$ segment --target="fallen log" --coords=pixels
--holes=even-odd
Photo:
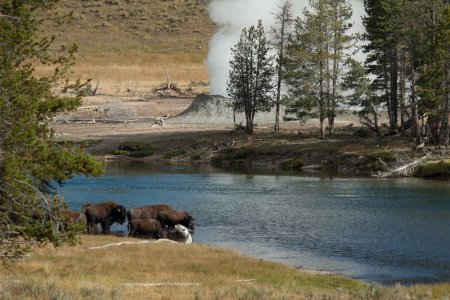
[[[428,158],[429,154],[427,154],[427,155],[401,166],[395,168],[386,172],[382,172],[377,174],[376,177],[382,177],[380,178],[390,177],[395,175],[402,174],[406,173],[406,171],[410,171],[407,173],[412,173],[410,169],[413,169],[418,165],[424,162]],[[381,162],[385,164],[382,160],[379,159]]]

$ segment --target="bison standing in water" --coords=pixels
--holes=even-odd
[[[189,213],[183,210],[179,211],[163,211],[159,213],[159,217],[158,219],[160,222],[162,227],[165,228],[166,224],[169,228],[170,229],[174,229],[175,225],[180,224],[192,230],[194,230],[194,225],[193,221],[195,220]]]
[[[152,219],[136,219],[138,220],[133,220],[127,224],[129,224],[129,236],[135,237],[137,236],[148,237],[158,239],[163,237],[163,230],[162,230],[160,222],[156,220]]]
[[[167,211],[173,211],[173,210],[170,206],[163,204],[158,204],[156,205],[146,206],[138,208],[134,208],[130,209],[127,213],[127,216],[128,222],[139,219],[159,219],[159,216],[160,212]]]
[[[124,206],[120,205],[115,202],[111,201],[107,201],[96,205],[90,205],[86,207],[85,213],[87,221],[88,229],[88,233],[95,233],[96,229],[96,224],[100,223],[102,228],[102,233],[110,233],[110,227],[113,223],[117,222],[122,225],[126,220],[126,210]]]

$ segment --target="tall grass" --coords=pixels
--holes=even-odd
[[[13,270],[0,268],[0,299],[170,299],[408,299],[443,299],[450,296],[450,284],[414,286],[409,287],[397,286],[389,288],[369,284],[335,275],[311,275],[293,268],[270,262],[245,257],[238,253],[203,245],[165,244],[155,244],[125,245],[93,250],[88,247],[121,241],[135,241],[137,240],[103,236],[82,236],[83,244],[75,247],[63,247],[56,249],[49,247],[36,249],[30,257],[16,264]],[[177,286],[141,286],[125,285],[131,283],[194,283],[199,285]]]

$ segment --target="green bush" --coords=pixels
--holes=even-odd
[[[117,150],[115,150],[111,153],[114,155],[124,155],[137,158],[145,157],[150,156],[154,154],[155,150],[154,146],[149,143],[136,141],[128,141],[120,144]]]
[[[373,134],[373,133],[369,128],[365,127],[359,127],[354,133],[355,136],[363,138],[366,137],[372,136]]]
[[[381,171],[385,171],[387,170],[386,166],[382,163],[381,164],[380,159],[386,163],[393,162],[395,161],[395,157],[392,152],[374,152],[366,155],[360,160],[356,163],[358,170],[363,171],[372,172]]]
[[[201,154],[197,153],[195,153],[191,155],[191,159],[192,161],[196,161],[201,159]]]
[[[301,170],[304,165],[304,161],[300,159],[296,158],[288,158],[290,159],[283,160],[281,164],[281,168],[285,170],[291,169],[296,170]]]
[[[216,156],[211,159],[211,164],[214,166],[221,166],[223,161],[229,161],[231,166],[242,166],[243,162],[242,161],[253,155],[255,155],[259,152],[249,147],[243,147],[241,148],[229,148],[222,150],[220,154]]]
[[[442,160],[436,163],[428,163],[419,167],[416,176],[427,178],[439,177],[446,178],[450,178],[450,160]]]
[[[164,159],[171,159],[178,156],[186,154],[186,150],[180,149],[175,149],[177,150],[173,150],[168,152],[164,155]]]

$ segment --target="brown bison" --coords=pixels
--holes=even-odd
[[[88,227],[88,233],[96,233],[96,224],[100,223],[102,228],[102,233],[110,233],[110,227],[113,223],[117,222],[122,225],[126,220],[126,210],[124,206],[120,205],[115,202],[111,201],[107,201],[96,205],[90,205],[86,207],[85,213],[87,221]]]
[[[63,210],[59,212],[59,216],[63,230],[67,230],[70,224],[78,224],[76,223],[83,224],[85,228],[87,224],[87,222],[86,215],[79,211],[75,210]]]
[[[129,223],[133,220],[140,219],[158,219],[159,215],[160,212],[165,211],[173,211],[173,210],[170,206],[163,204],[158,204],[156,205],[146,206],[138,208],[133,208],[127,211],[127,217]]]
[[[129,224],[129,236],[135,237],[138,236],[154,238],[158,239],[163,237],[163,230],[162,230],[160,222],[154,219],[136,219],[138,220],[133,220],[127,224]]]
[[[170,229],[174,229],[175,225],[180,224],[190,229],[194,230],[194,222],[193,224],[194,219],[189,213],[183,210],[179,211],[163,211],[159,213],[159,217],[158,219],[160,222],[162,227],[165,228],[166,224],[169,228]]]

